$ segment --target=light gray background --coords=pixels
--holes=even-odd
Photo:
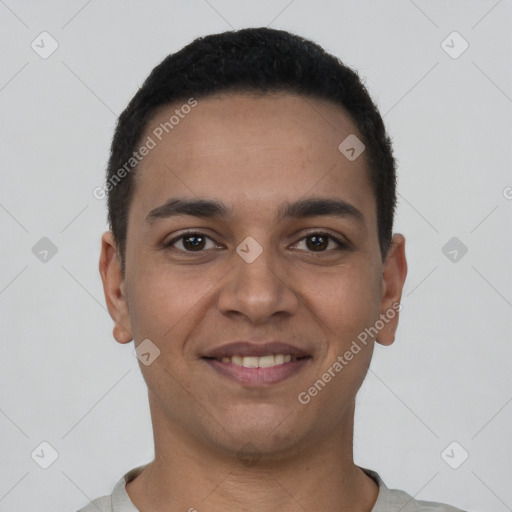
[[[118,345],[111,336],[112,323],[106,311],[97,266],[101,234],[106,228],[106,202],[94,198],[91,191],[102,183],[115,120],[146,76],[165,56],[201,35],[250,26],[282,27],[314,40],[360,72],[378,105],[392,137],[399,166],[399,205],[395,231],[406,235],[409,267],[397,340],[390,348],[377,345],[371,369],[358,397],[354,445],[356,464],[377,470],[389,487],[401,488],[420,499],[446,502],[470,511],[512,511],[512,377],[512,320],[511,224],[512,214],[511,129],[512,99],[511,44],[512,1],[488,1],[240,1],[214,0],[168,1],[0,1],[1,223],[0,296],[2,355],[0,362],[0,511],[75,511],[97,496],[107,494],[125,471],[152,460],[153,448],[146,388],[130,345]],[[42,31],[48,31],[60,46],[48,59],[43,59],[30,47]],[[30,456],[44,440],[58,451],[58,459],[45,471]],[[455,30],[469,43],[469,48],[455,60],[440,45]],[[46,264],[33,255],[32,246],[47,236],[59,250]],[[441,249],[455,235],[469,248],[467,254],[453,263]],[[449,455],[456,461],[466,449],[470,457],[457,469],[452,469],[440,455],[453,440],[460,444]]]

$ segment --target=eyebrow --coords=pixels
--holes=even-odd
[[[319,216],[330,216],[350,219],[364,224],[364,216],[362,212],[350,203],[339,199],[321,198],[307,198],[291,203],[287,202],[280,205],[278,209],[278,222],[288,218],[294,218],[298,219]],[[150,211],[145,218],[146,222],[151,224],[160,219],[168,218],[176,216],[192,216],[200,218],[225,218],[232,214],[233,210],[217,200],[178,198],[171,198],[163,204]]]

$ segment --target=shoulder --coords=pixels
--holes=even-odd
[[[387,507],[383,511],[396,511],[400,510],[402,512],[467,512],[450,505],[438,502],[417,500],[404,491],[393,489],[388,489],[387,492]],[[379,508],[374,512],[380,512]]]
[[[450,505],[438,502],[417,500],[406,492],[398,489],[391,489],[387,487],[378,473],[367,468],[360,468],[368,475],[373,478],[379,487],[379,493],[375,504],[371,512],[468,512]]]
[[[137,508],[132,503],[125,489],[126,483],[129,482],[142,472],[142,470],[149,464],[145,464],[132,469],[122,476],[113,488],[112,494],[99,497],[90,502],[87,506],[77,511],[78,512],[138,512]]]
[[[96,499],[91,502],[85,507],[76,512],[113,512],[111,496],[104,496]]]

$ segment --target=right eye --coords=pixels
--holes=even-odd
[[[206,246],[208,240],[212,242],[214,246],[209,248],[212,249],[219,247],[211,238],[200,232],[194,231],[187,231],[167,242],[162,246],[166,249],[175,250],[186,253],[203,252],[203,249],[209,249]],[[176,244],[181,244],[181,248],[176,246]]]

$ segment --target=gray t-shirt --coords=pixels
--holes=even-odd
[[[364,468],[360,468],[377,483],[379,487],[379,492],[377,500],[371,512],[466,512],[462,510],[445,504],[427,501],[418,501],[404,491],[387,488],[377,472]],[[126,473],[116,484],[111,495],[98,498],[85,507],[77,512],[141,512],[134,506],[127,493],[125,487],[126,483],[135,478],[147,465],[147,464],[135,468]]]

